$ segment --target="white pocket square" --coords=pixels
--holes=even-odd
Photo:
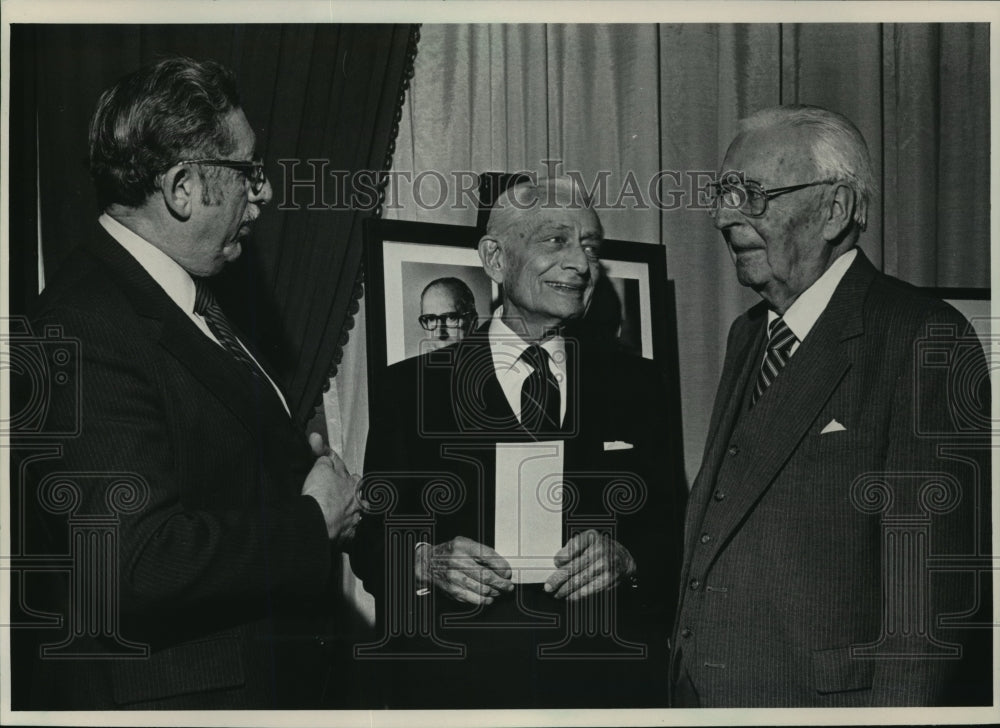
[[[825,434],[835,432],[845,431],[847,428],[835,419],[832,419],[822,430],[820,434]]]
[[[620,441],[613,441],[609,442],[603,442],[604,451],[619,450],[624,450],[633,449],[633,444],[631,443]]]

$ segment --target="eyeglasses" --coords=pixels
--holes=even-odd
[[[185,164],[196,164],[229,168],[241,172],[248,180],[252,192],[255,196],[262,191],[267,181],[267,177],[262,160],[247,161],[218,159],[196,159],[176,162],[173,166]]]
[[[792,192],[814,186],[831,183],[828,179],[766,190],[762,184],[753,180],[743,179],[735,173],[729,173],[719,180],[709,184],[709,191],[711,199],[710,214],[714,217],[722,206],[738,210],[745,215],[752,217],[760,217],[766,212],[768,200]]]
[[[422,328],[429,331],[437,328],[442,324],[450,328],[454,328],[464,324],[473,314],[470,312],[463,313],[451,311],[440,314],[426,314],[418,316],[418,320]]]

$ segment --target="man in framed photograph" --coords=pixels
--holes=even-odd
[[[477,322],[477,310],[475,296],[466,282],[453,276],[435,278],[425,286],[421,294],[419,323],[424,330],[429,332],[427,341],[422,344],[422,352],[434,348],[439,348],[463,339],[474,330]]]
[[[378,643],[359,647],[355,654],[375,669],[383,706],[406,708],[649,707],[666,705],[666,629],[675,597],[684,491],[679,454],[672,452],[666,423],[669,407],[662,374],[654,364],[593,341],[580,323],[601,273],[602,227],[596,212],[571,179],[555,178],[515,185],[499,196],[478,246],[484,272],[502,288],[502,304],[487,323],[459,343],[392,366],[377,393],[366,457],[364,491],[369,507],[352,554],[352,565],[376,599]]]

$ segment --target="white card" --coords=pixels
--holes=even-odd
[[[496,450],[495,550],[509,562],[513,571],[512,582],[517,583],[543,583],[555,570],[553,557],[562,546],[562,493],[564,454],[564,442],[560,440],[528,443],[499,443]]]

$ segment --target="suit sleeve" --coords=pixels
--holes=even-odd
[[[49,403],[51,422],[71,422],[79,416],[79,435],[66,439],[58,468],[80,495],[78,514],[108,513],[105,488],[88,487],[88,474],[122,474],[137,487],[138,509],[120,509],[118,525],[120,604],[126,614],[151,618],[179,610],[258,599],[269,594],[315,593],[325,586],[331,569],[331,555],[322,513],[316,501],[289,488],[289,483],[275,483],[259,468],[242,465],[238,459],[257,457],[251,436],[245,432],[216,431],[207,443],[180,443],[175,436],[185,423],[170,424],[170,403],[148,344],[98,317],[71,309],[35,324],[58,323],[66,335],[80,340],[79,401],[55,388]],[[234,468],[231,482],[181,482],[181,472],[192,472],[199,453],[213,453]],[[206,488],[239,497],[222,496],[217,508],[194,509],[185,505],[183,494]],[[205,435],[203,427],[189,434],[194,438]]]
[[[364,514],[350,552],[351,568],[362,581],[365,589],[375,597],[376,605],[380,605],[385,592],[386,554],[385,516],[405,494],[400,492],[398,480],[392,477],[393,473],[407,472],[407,440],[401,423],[409,420],[399,409],[410,411],[405,405],[408,400],[402,387],[395,386],[395,372],[390,369],[385,378],[384,386],[375,392],[365,453],[362,493],[365,504]]]
[[[980,615],[990,615],[988,571],[985,578],[958,566],[939,566],[926,571],[930,578],[914,585],[904,583],[906,562],[899,559],[901,545],[886,538],[884,529],[892,516],[909,509],[928,524],[926,550],[930,559],[964,559],[990,553],[990,501],[989,378],[983,350],[963,318],[949,307],[937,306],[913,333],[911,348],[897,379],[883,472],[894,489],[894,514],[883,514],[882,566],[883,610],[883,656],[895,651],[899,656],[876,660],[873,705],[922,705],[969,704],[982,698],[990,680],[989,634],[977,629],[949,629],[941,619],[949,616],[967,622],[978,604]],[[916,628],[924,621],[918,607],[926,608],[927,634]],[[916,595],[919,606],[893,596],[905,594]],[[948,653],[952,647],[961,651],[956,656]]]
[[[683,519],[687,492],[680,453],[680,432],[673,429],[672,424],[680,420],[677,404],[670,401],[662,371],[644,361],[635,361],[636,369],[626,377],[630,390],[621,402],[636,427],[636,438],[644,455],[639,467],[646,491],[645,504],[633,514],[622,517],[621,542],[632,554],[636,561],[638,586],[636,590],[643,613],[665,631],[670,631],[683,546]]]

